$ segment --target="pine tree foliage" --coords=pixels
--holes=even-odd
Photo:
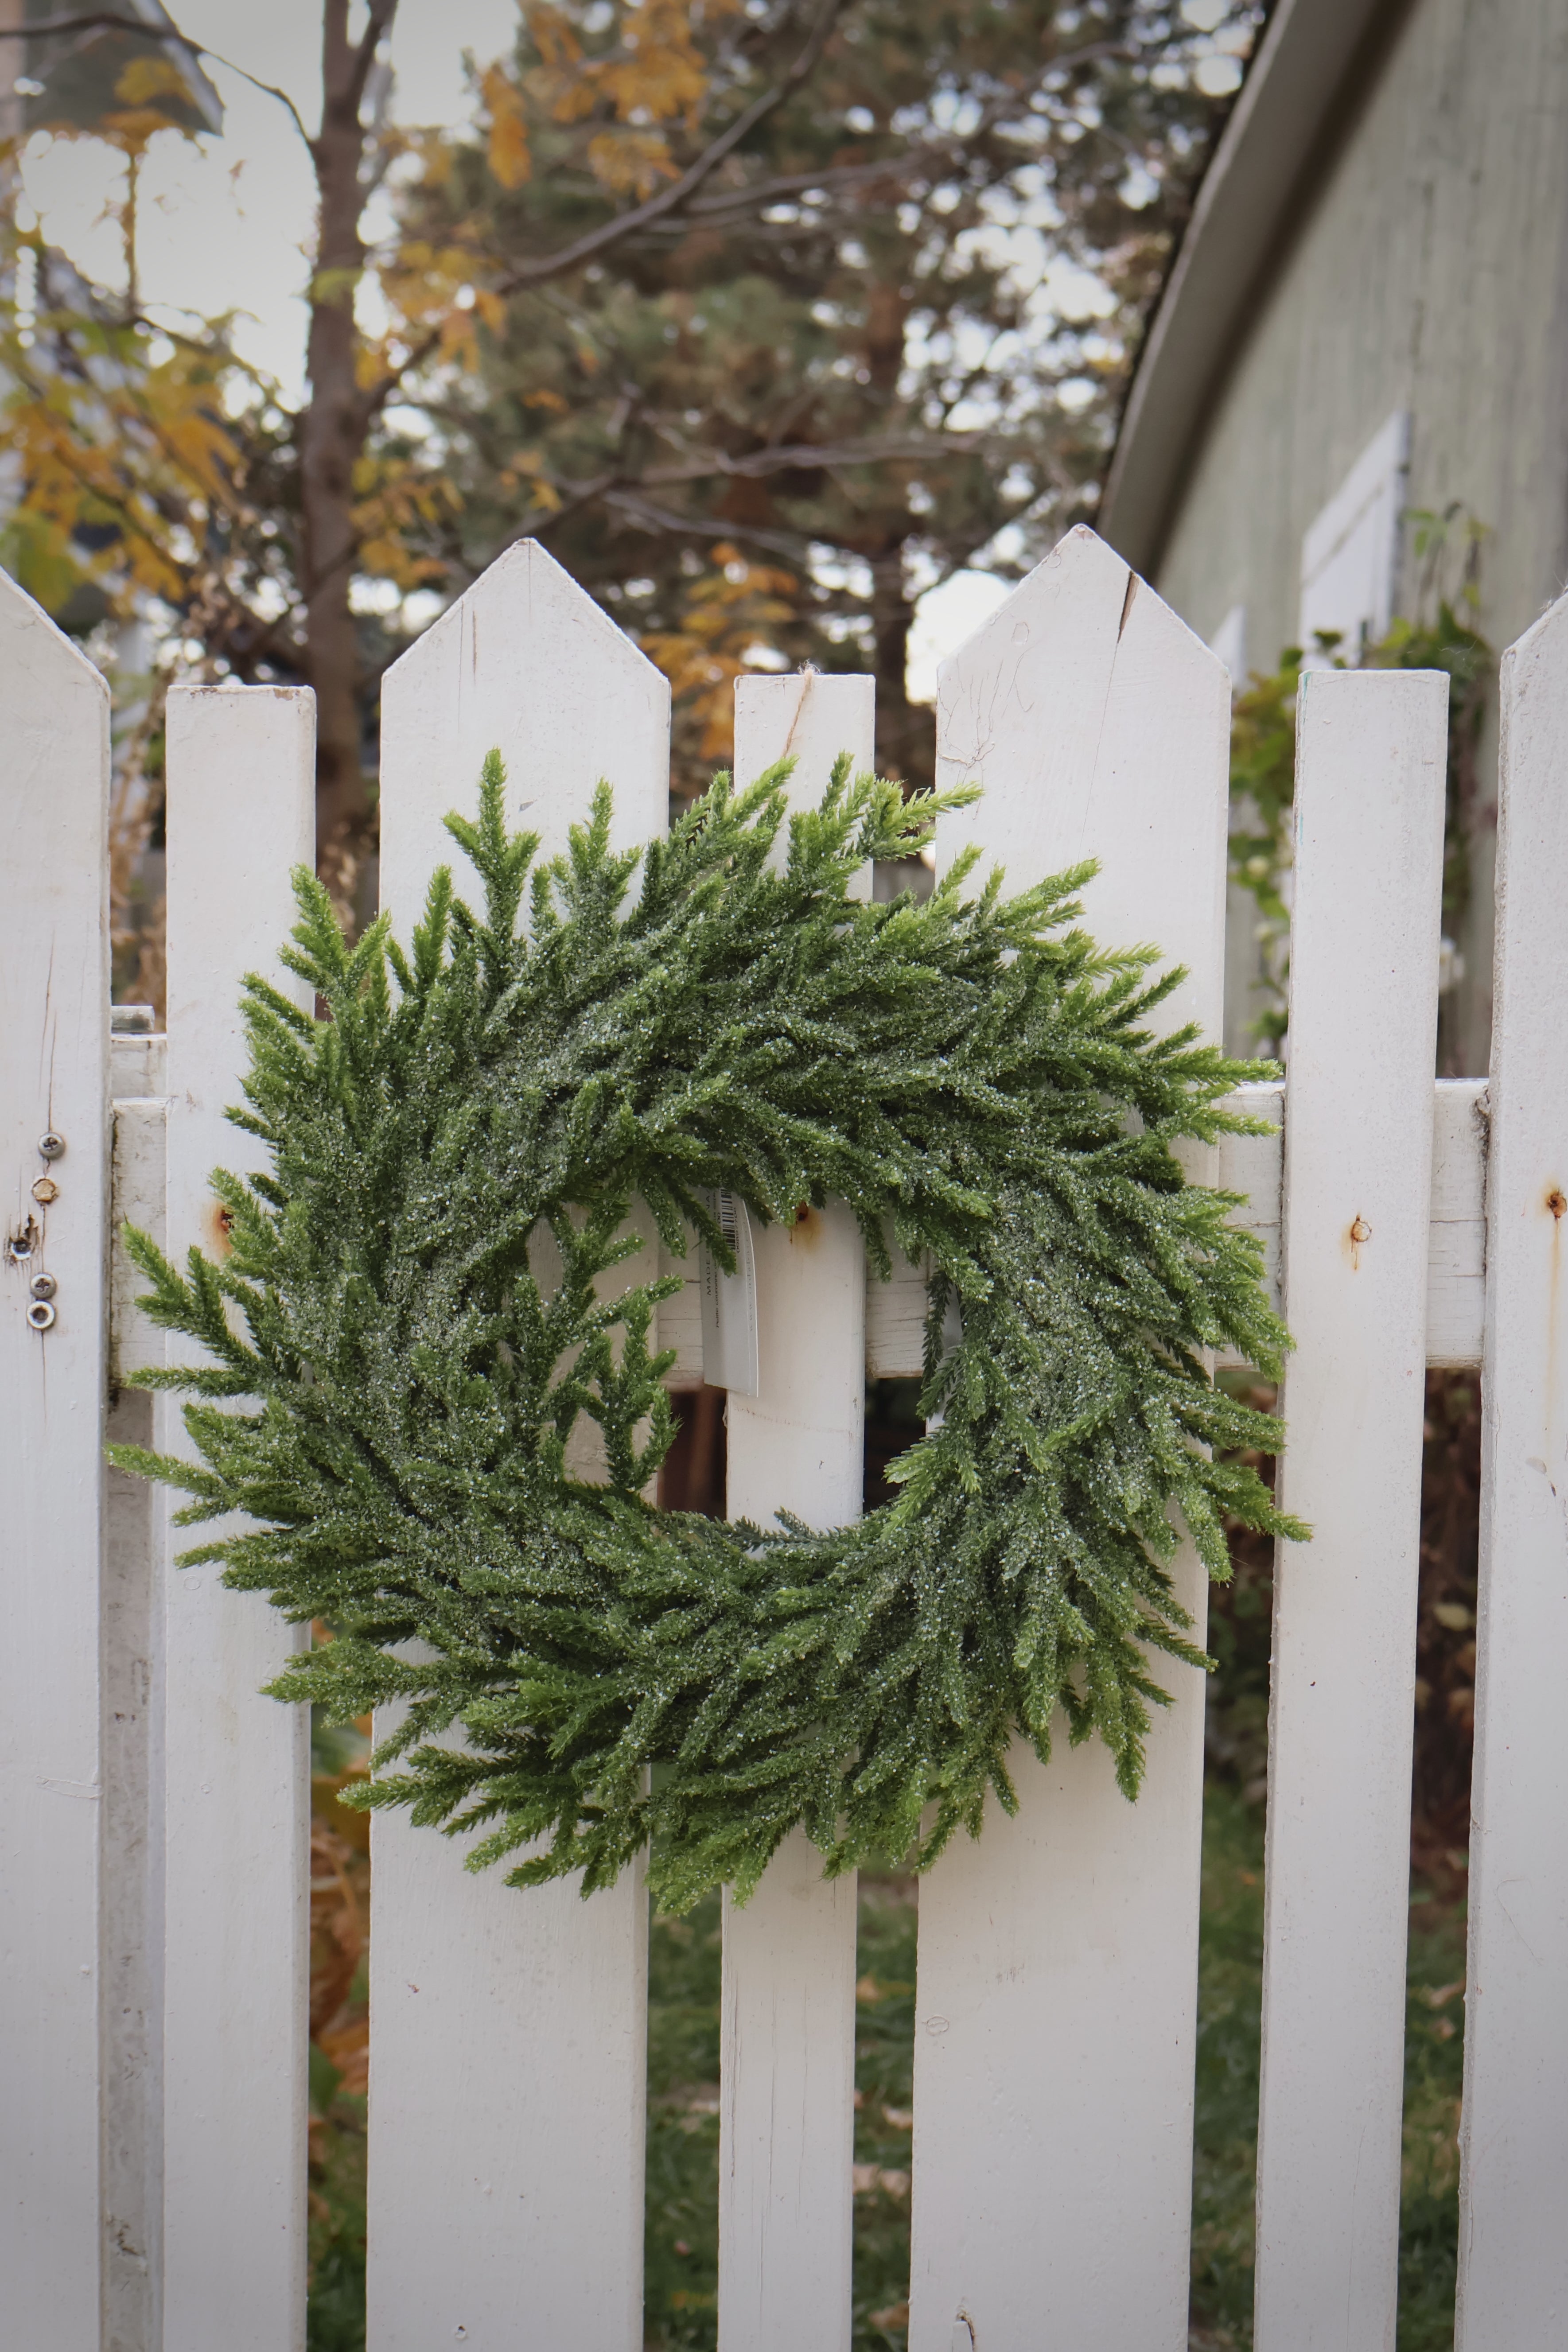
[[[272,1690],[346,1717],[400,1702],[367,1797],[456,1832],[483,1827],[468,1866],[512,1858],[516,1884],[583,1869],[584,1890],[606,1884],[647,1844],[659,1900],[679,1907],[724,1880],[747,1892],[785,1832],[803,1823],[834,1872],[879,1852],[929,1864],[960,1826],[977,1833],[988,1788],[1011,1810],[1006,1749],[1017,1735],[1046,1758],[1058,1706],[1073,1742],[1099,1735],[1134,1796],[1157,1685],[1151,1654],[1202,1666],[1168,1570],[1184,1523],[1214,1577],[1227,1573],[1223,1517],[1294,1534],[1236,1450],[1275,1445],[1279,1430],[1214,1385],[1202,1351],[1226,1345],[1272,1368],[1286,1339],[1263,1295],[1258,1245],[1226,1222],[1232,1199],[1184,1181],[1172,1146],[1237,1124],[1219,1103],[1241,1072],[1188,1030],[1158,1038],[1146,1022],[1177,975],[1154,976],[1152,950],[1102,955],[1074,921],[1086,866],[1009,899],[953,867],[926,902],[865,905],[847,894],[868,859],[910,855],[960,794],[916,801],[840,761],[819,809],[785,819],[783,766],[740,792],[722,775],[670,835],[637,855],[611,851],[609,788],[553,862],[504,824],[502,765],[489,755],[476,821],[447,820],[484,888],[472,908],[441,869],[405,952],[383,916],[351,950],[321,885],[301,870],[289,967],[326,1004],[317,1020],[258,976],[246,983],[252,1063],[237,1123],[267,1145],[268,1172],[214,1179],[231,1216],[232,1255],[176,1268],[132,1233],[154,1320],[198,1343],[202,1361],[136,1378],[183,1392],[195,1461],[116,1448],[117,1462],[184,1489],[186,1524],[241,1512],[247,1523],[184,1554],[338,1638],[292,1661]],[[733,1187],[763,1220],[841,1196],[885,1275],[890,1243],[931,1265],[923,1438],[894,1466],[898,1499],[847,1529],[721,1523],[654,1509],[645,1493],[673,1433],[654,1316],[676,1284],[651,1276],[603,1299],[595,1284],[639,1248],[626,1219],[639,1198],[677,1253],[698,1233],[730,1264],[702,1195]],[[603,1433],[603,1484],[568,1474],[565,1443],[581,1415]]]

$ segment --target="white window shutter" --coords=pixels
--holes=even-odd
[[[1410,433],[1409,413],[1398,410],[1388,417],[1303,537],[1300,578],[1300,640],[1308,652],[1307,667],[1328,666],[1313,650],[1317,633],[1338,632],[1343,656],[1354,663],[1364,642],[1384,635],[1392,621],[1401,519],[1405,502]]]
[[[1233,692],[1239,691],[1247,683],[1247,613],[1244,604],[1235,604],[1227,612],[1207,642],[1209,648],[1225,667],[1231,679]]]

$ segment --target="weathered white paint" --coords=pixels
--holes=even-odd
[[[866,1367],[868,1379],[920,1377],[922,1372],[929,1268],[924,1260],[917,1264],[906,1259],[888,1224],[883,1229],[891,1262],[891,1274],[885,1282],[868,1267],[866,1329]]]
[[[385,675],[382,696],[381,903],[392,910],[398,936],[406,939],[420,913],[431,875],[442,864],[452,866],[458,895],[471,897],[479,886],[443,823],[448,811],[474,815],[481,762],[492,747],[500,749],[509,771],[508,821],[541,832],[546,857],[565,848],[568,825],[585,820],[597,782],[608,780],[616,795],[611,840],[618,849],[634,846],[668,825],[669,687],[659,672],[537,542],[525,540],[510,548]]]
[[[164,1496],[146,1480],[112,1469],[107,1476],[100,1654],[102,1684],[101,2050],[104,2352],[153,2352],[161,2333],[163,2082],[162,2078],[163,1701],[163,1651]],[[111,1443],[152,1444],[154,1398],[120,1384],[133,1366],[163,1364],[165,1339],[133,1304],[144,1283],[122,1245],[126,1220],[165,1244],[164,1037],[152,1033],[121,1034],[126,1008],[115,1007],[110,1040],[113,1137],[108,1437]]]
[[[1485,1193],[1488,1166],[1488,1087],[1485,1080],[1438,1080],[1435,1087],[1430,1215],[1427,1242],[1426,1361],[1431,1367],[1456,1368],[1481,1364],[1486,1278]]]
[[[308,1716],[260,1694],[304,1634],[285,1625],[263,1596],[233,1594],[211,1566],[168,1572],[165,1581],[164,2352],[295,2352],[304,2336],[308,1773]],[[208,1179],[216,1165],[240,1171],[266,1164],[261,1146],[226,1121],[248,1058],[237,1004],[243,974],[258,968],[305,1004],[309,995],[278,965],[278,950],[296,919],[289,871],[314,857],[314,698],[303,689],[175,688],[167,701],[168,1249],[178,1263],[193,1244],[217,1255],[224,1244]],[[160,1401],[160,1443],[184,1451],[177,1400]],[[191,1343],[170,1337],[169,1361],[190,1360]],[[171,1554],[202,1538],[170,1527]]]
[[[633,2352],[641,2340],[647,1897],[638,1871],[584,1905],[574,1880],[525,1894],[461,1870],[461,1848],[382,1812],[373,1820],[368,2338],[372,2352],[422,2352],[459,2340],[473,2352],[509,2352],[520,2343]],[[509,769],[509,815],[540,831],[545,857],[565,849],[568,827],[584,820],[601,776],[616,789],[615,839],[630,845],[664,830],[668,818],[668,689],[663,678],[543,551],[529,541],[509,551],[386,677],[383,708],[381,891],[405,940],[437,863],[451,862],[459,895],[472,895],[474,879],[440,821],[451,807],[471,814],[484,754],[499,747]]]
[[[695,1236],[688,1234],[686,1255],[679,1257],[661,1242],[658,1246],[658,1272],[661,1278],[679,1276],[684,1285],[680,1293],[660,1304],[658,1319],[659,1350],[674,1349],[677,1360],[666,1376],[666,1385],[672,1390],[692,1389],[703,1385],[703,1351],[700,1281]]]
[[[744,1908],[725,1896],[722,1996],[719,2310],[721,2352],[847,2352],[850,2334],[856,1877],[824,1883],[817,1853],[799,1832],[785,1843]],[[851,1213],[836,1199],[786,1224],[754,1231],[761,1382],[755,1398],[730,1397],[727,1409],[728,1516],[768,1526],[783,1508],[820,1528],[854,1520],[862,1510],[866,1278],[863,1246]],[[870,678],[804,674],[737,680],[734,776],[742,787],[787,753],[797,761],[786,790],[792,810],[818,802],[837,753],[850,751],[858,772],[873,764],[874,686]]]
[[[1561,945],[1568,870],[1568,802],[1562,788],[1568,749],[1568,601],[1559,601],[1506,656],[1502,665],[1498,929],[1488,1208],[1489,1270],[1462,2163],[1458,2352],[1504,2352],[1562,2341],[1568,2326],[1568,1753],[1563,1735],[1563,1691],[1568,1676],[1568,1294],[1563,1273],[1568,1174],[1568,980]]]
[[[821,1854],[800,1830],[786,1838],[745,1907],[724,1894],[721,2018],[720,2210],[720,2340],[726,2352],[790,2352],[803,2343],[845,2352],[850,2341],[857,1885],[854,1873],[826,1883]]]
[[[113,1104],[113,1218],[110,1259],[110,1365],[111,1384],[116,1385],[132,1370],[164,1363],[165,1336],[135,1305],[146,1287],[145,1278],[124,1248],[123,1229],[128,1222],[164,1244],[167,1101],[162,1094],[117,1095]]]
[[[910,2352],[950,2352],[962,2326],[983,2348],[1058,2341],[1079,2352],[1172,2352],[1186,2339],[1204,1691],[1195,1672],[1161,1666],[1175,1702],[1152,1726],[1144,1789],[1135,1807],[1120,1797],[1103,1748],[1068,1749],[1065,1732],[1048,1768],[1016,1749],[1018,1818],[989,1806],[983,1843],[961,1842],[921,1883],[917,2006]],[[1217,1034],[1221,1010],[1229,696],[1224,667],[1093,534],[1079,530],[1058,546],[941,675],[938,781],[979,777],[985,797],[938,837],[939,864],[973,837],[1020,887],[1089,856],[1104,861],[1083,898],[1086,923],[1107,946],[1154,940],[1189,975],[1158,1017]],[[1205,1584],[1189,1547],[1176,1564],[1176,1586],[1203,1635]]]
[[[1296,898],[1291,961],[1284,1243],[1287,1317],[1298,1345],[1288,1364],[1279,1498],[1314,1529],[1310,1545],[1279,1547],[1273,1640],[1257,2274],[1258,2352],[1385,2352],[1394,2336],[1396,2284],[1412,1732],[1447,694],[1440,674],[1323,671],[1304,677],[1298,716]]]
[[[101,678],[35,604],[0,574],[0,719],[5,745],[4,858],[0,858],[0,931],[5,960],[0,1039],[0,1413],[9,1475],[0,1554],[0,2292],[7,2336],[64,2352],[97,2352],[100,2317],[99,2006],[100,1704],[99,1641],[106,1321],[103,1297],[109,1181],[107,873],[108,694]],[[26,1324],[31,1276],[47,1272],[58,1281],[54,1327],[39,1333]],[[51,1164],[39,1155],[38,1138],[52,1129],[66,1139],[65,1156]],[[38,1203],[31,1188],[51,1175],[59,1188],[53,1206]]]

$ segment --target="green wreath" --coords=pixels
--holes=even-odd
[[[1184,1181],[1171,1146],[1244,1125],[1218,1105],[1244,1071],[1189,1030],[1159,1038],[1143,1024],[1179,975],[1152,978],[1152,950],[1102,955],[1073,923],[1087,865],[1008,900],[994,881],[966,900],[963,859],[923,903],[861,904],[847,894],[868,860],[908,856],[970,792],[915,800],[840,761],[819,809],[786,820],[783,765],[740,792],[723,775],[662,842],[613,853],[608,787],[554,862],[505,827],[501,761],[486,761],[478,823],[447,819],[485,890],[476,913],[439,870],[405,956],[383,915],[351,949],[315,877],[296,876],[300,919],[283,961],[326,1004],[314,1019],[258,976],[245,986],[252,1066],[235,1120],[268,1146],[269,1173],[213,1178],[230,1216],[231,1255],[177,1271],[142,1234],[128,1233],[153,1320],[202,1344],[204,1365],[134,1374],[139,1385],[192,1392],[184,1421],[198,1463],[117,1447],[114,1461],[187,1491],[181,1524],[241,1512],[249,1524],[184,1554],[336,1637],[293,1660],[269,1689],[342,1721],[396,1700],[405,1707],[363,1796],[457,1832],[484,1826],[470,1869],[527,1849],[511,1884],[583,1870],[584,1892],[608,1883],[645,1846],[660,1902],[683,1907],[721,1881],[747,1893],[786,1832],[803,1823],[833,1874],[876,1853],[929,1865],[960,1825],[977,1834],[988,1787],[1012,1811],[1006,1749],[1017,1735],[1046,1759],[1058,1706],[1074,1742],[1100,1735],[1128,1797],[1139,1787],[1157,1653],[1203,1667],[1167,1570],[1184,1522],[1213,1577],[1227,1574],[1225,1521],[1298,1536],[1239,1452],[1276,1448],[1279,1428],[1215,1385],[1203,1352],[1225,1347],[1273,1370],[1287,1339],[1263,1296],[1258,1244],[1226,1223],[1235,1199]],[[639,1197],[677,1254],[695,1232],[732,1265],[703,1196],[730,1187],[764,1221],[839,1195],[885,1276],[890,1235],[931,1274],[922,1437],[893,1466],[898,1499],[838,1530],[730,1524],[654,1509],[644,1496],[675,1430],[652,1318],[678,1282],[646,1279],[606,1303],[595,1281],[637,1249],[625,1224]],[[565,1441],[584,1413],[603,1432],[604,1485],[568,1475]],[[531,1271],[530,1243],[548,1227],[563,1270],[548,1288]]]

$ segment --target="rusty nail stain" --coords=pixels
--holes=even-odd
[[[1568,1210],[1568,1199],[1560,1188],[1554,1187],[1547,1193],[1545,1204],[1552,1213],[1554,1219],[1560,1221]]]
[[[58,1198],[59,1188],[53,1179],[44,1176],[35,1181],[30,1189],[33,1199],[41,1205],[47,1206]]]
[[[809,1203],[802,1202],[797,1205],[795,1212],[795,1222],[799,1223],[804,1223],[808,1219],[810,1213]]]
[[[29,1215],[26,1225],[10,1233],[5,1241],[5,1254],[13,1264],[22,1264],[31,1259],[35,1248],[41,1236],[35,1220]]]
[[[1372,1237],[1372,1230],[1359,1213],[1349,1228],[1348,1236],[1351,1246],[1351,1258],[1352,1270],[1359,1270],[1359,1260],[1360,1247]]]

